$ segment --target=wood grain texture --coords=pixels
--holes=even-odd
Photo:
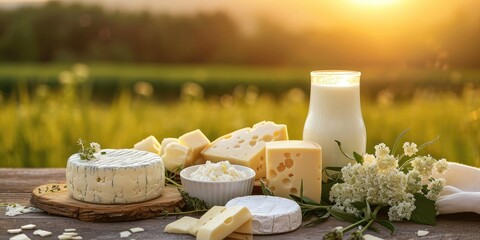
[[[4,193],[31,193],[34,188],[41,185],[48,183],[62,183],[66,182],[65,175],[65,168],[34,168],[30,169],[26,168],[15,169],[11,168],[2,168],[0,171],[0,191]]]
[[[128,222],[104,223],[86,222],[75,219],[44,213],[37,213],[21,215],[13,217],[5,216],[5,208],[0,207],[0,239],[7,239],[14,235],[6,233],[6,229],[16,228],[31,223],[37,225],[37,229],[44,229],[52,232],[53,236],[44,239],[54,239],[67,228],[76,228],[78,233],[85,239],[119,239],[119,233],[133,227],[142,227],[146,231],[133,234],[127,239],[163,239],[167,240],[180,239],[187,239],[191,240],[196,239],[189,235],[168,234],[163,232],[164,227],[177,219],[172,216],[164,218],[160,217]],[[390,236],[389,231],[380,227],[380,233],[367,231],[367,233],[386,239],[418,239],[422,240],[431,239],[464,239],[469,240],[480,239],[480,215],[472,213],[464,213],[437,216],[438,222],[436,226],[421,225],[410,222],[394,222],[398,232]],[[64,169],[0,169],[0,202],[28,203],[33,189],[37,186],[51,182],[65,182]],[[289,233],[265,236],[254,235],[254,240],[298,240],[321,239],[323,235],[335,227],[340,225],[345,227],[349,224],[330,217],[325,223],[312,227],[301,227],[297,230]],[[431,233],[424,237],[417,237],[417,230],[427,230]],[[33,230],[24,231],[31,239],[41,239],[33,235]],[[19,186],[11,186],[11,182],[16,182]],[[36,177],[30,178],[30,172]],[[10,177],[5,177],[6,171]],[[192,215],[198,218],[200,215]],[[3,188],[8,185],[8,189]],[[26,193],[25,189],[30,189]],[[50,180],[59,178],[55,181]]]
[[[96,222],[110,222],[129,221],[156,217],[165,215],[165,211],[173,212],[176,207],[183,204],[182,197],[176,188],[168,187],[164,188],[162,195],[160,197],[144,202],[128,204],[96,204],[79,201],[70,196],[65,184],[46,184],[33,189],[31,201],[33,205],[51,214],[64,216],[78,219],[83,221]]]

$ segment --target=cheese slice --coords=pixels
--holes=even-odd
[[[279,141],[266,143],[266,157],[267,185],[270,190],[277,196],[288,198],[290,194],[299,196],[302,180],[303,182],[303,195],[317,202],[320,202],[321,196],[322,170],[322,153],[320,145],[313,142],[294,140],[296,141]]]
[[[213,206],[203,215],[201,216],[199,220],[195,225],[190,228],[189,233],[194,236],[196,236],[199,228],[206,224],[209,221],[213,218],[218,215],[226,209],[225,207],[221,206]]]
[[[161,148],[161,146],[157,139],[153,136],[150,136],[146,138],[139,142],[134,145],[134,149],[139,150],[151,152],[156,154],[160,154]]]
[[[205,136],[202,131],[198,129],[193,131],[186,133],[178,138],[178,142],[183,145],[189,147],[191,150],[191,155],[186,159],[185,163],[185,167],[191,166],[192,165],[196,162],[200,162],[196,159],[202,159],[201,152],[204,148],[210,144],[210,140]]]
[[[170,233],[183,234],[189,234],[189,230],[195,225],[198,223],[199,219],[193,218],[194,217],[185,216],[169,224],[164,228],[164,232]]]
[[[164,232],[180,234],[190,234],[196,237],[198,229],[207,223],[216,216],[223,212],[226,208],[222,206],[214,206],[208,211],[198,219],[191,217],[186,216],[179,219],[169,224],[165,227]],[[253,239],[252,230],[252,220],[250,219],[238,228],[232,233],[228,235],[226,239],[241,239],[248,240]]]
[[[164,151],[163,155],[161,155],[165,165],[165,168],[169,171],[174,173],[178,173],[182,169],[185,167],[186,160],[188,159],[191,154],[191,149],[188,147],[176,142],[171,142],[164,149]]]
[[[78,153],[71,156],[68,160],[66,170],[66,178],[68,191],[72,197],[78,200],[86,202],[102,204],[125,204],[146,201],[160,196],[165,185],[165,179],[164,166],[161,157],[153,153],[131,149],[103,149],[100,153],[96,153],[94,159],[88,160],[81,159]]]
[[[206,223],[206,224],[199,228],[197,235],[197,240],[219,240],[224,239],[245,223],[252,218],[252,216],[249,211],[246,207],[238,206],[229,207]]]
[[[235,232],[233,232],[224,239],[227,240],[253,240],[253,235],[251,234],[247,234]]]
[[[268,142],[282,140],[288,140],[288,134],[286,125],[280,124],[276,124],[272,122],[263,121],[256,124],[251,128],[243,128],[218,138],[202,151],[202,154],[206,160],[216,162],[228,160],[231,163],[250,167],[255,170],[257,179],[262,178],[266,176],[265,163],[265,143]]]
[[[279,197],[260,195],[256,195],[252,196],[248,196],[235,198],[226,203],[226,207],[229,208],[233,206],[242,206],[247,207],[252,215],[252,222],[253,234],[275,234],[293,231],[301,225],[302,221],[302,215],[300,207],[297,203],[289,199]],[[240,230],[236,230],[236,232],[240,232]]]

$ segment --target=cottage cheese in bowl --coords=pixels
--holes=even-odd
[[[194,180],[201,181],[206,181],[223,182],[241,180],[246,179],[248,176],[245,171],[238,170],[232,165],[228,161],[224,161],[216,163],[214,163],[207,161],[205,165],[200,165],[197,170],[191,173],[190,177]]]
[[[204,201],[209,207],[218,205],[223,206],[231,199],[242,196],[250,195],[253,189],[255,177],[255,171],[249,167],[231,164],[227,161],[212,163],[207,160],[207,163],[202,165],[196,165],[185,168],[180,173],[182,184],[185,191],[191,196],[196,197]]]

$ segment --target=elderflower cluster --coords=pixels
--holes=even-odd
[[[437,160],[430,156],[419,156],[403,161],[402,160],[404,156],[410,157],[418,153],[417,144],[408,142],[403,145],[404,154],[399,157],[395,157],[384,143],[378,144],[375,148],[375,155],[369,154],[364,154],[362,164],[358,163],[348,165],[342,168],[342,178],[344,182],[335,184],[331,189],[330,196],[330,200],[335,202],[333,209],[353,214],[360,216],[361,212],[351,204],[357,202],[367,202],[371,205],[389,206],[389,210],[388,214],[391,221],[399,221],[403,219],[409,220],[413,211],[415,210],[415,202],[414,193],[421,193],[431,200],[436,200],[445,183],[444,179],[434,179],[432,175],[434,171],[441,173],[445,172],[448,166],[446,159]],[[412,167],[407,171],[403,171],[409,164]],[[421,190],[425,188],[426,192]]]
[[[88,145],[86,147],[86,141],[80,138],[77,142],[78,144],[81,148],[78,152],[80,156],[81,159],[86,160],[90,160],[95,158],[95,155],[93,154],[100,152],[101,150],[101,145],[95,142],[92,142]]]

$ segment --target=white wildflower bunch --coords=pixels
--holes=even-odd
[[[81,159],[86,160],[90,160],[95,158],[95,153],[97,153],[101,151],[101,145],[95,142],[91,142],[88,146],[86,143],[86,141],[80,138],[81,139],[78,139],[77,143],[80,147],[78,154],[79,154]]]
[[[389,147],[382,143],[375,146],[375,154],[365,154],[354,164],[349,164],[341,169],[343,183],[338,183],[332,186],[330,193],[330,201],[335,203],[332,209],[360,216],[365,213],[354,205],[354,203],[367,203],[371,205],[379,206],[388,208],[389,221],[400,221],[404,219],[410,220],[412,214],[415,209],[415,199],[414,194],[419,193],[433,201],[437,200],[439,194],[445,184],[445,180],[440,178],[436,179],[432,177],[433,172],[444,173],[447,169],[448,165],[445,159],[437,160],[430,155],[424,156],[415,156],[419,150],[415,143],[405,142],[403,145],[403,153],[397,157],[391,152]],[[410,159],[403,159],[406,157]]]

